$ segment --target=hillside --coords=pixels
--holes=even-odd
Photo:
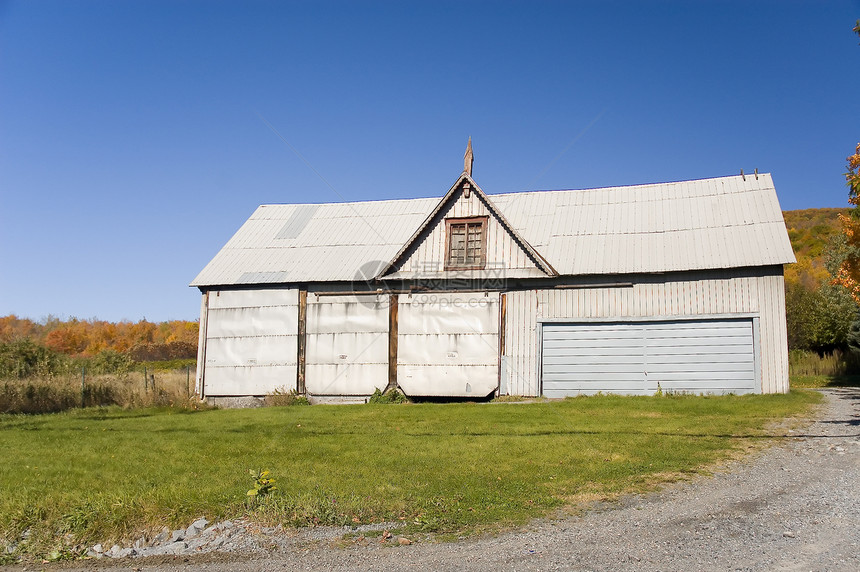
[[[812,290],[829,278],[825,265],[825,250],[830,239],[841,232],[841,224],[838,218],[838,214],[847,214],[849,208],[818,208],[787,211],[783,212],[788,234],[797,259],[797,264],[787,266],[785,272],[786,282],[798,282]]]

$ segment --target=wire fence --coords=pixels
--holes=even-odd
[[[188,365],[180,369],[164,370],[144,367],[142,372],[137,370],[108,374],[90,374],[84,366],[76,371],[58,375],[3,379],[0,383],[0,413],[44,413],[57,412],[75,408],[113,405],[128,408],[155,406],[199,407],[199,401],[194,394],[194,366]]]

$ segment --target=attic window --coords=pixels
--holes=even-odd
[[[446,219],[447,231],[447,255],[445,267],[450,270],[463,269],[483,269],[486,264],[486,227],[487,217],[475,217],[471,218]]]

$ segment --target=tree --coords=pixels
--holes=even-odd
[[[849,202],[853,207],[848,216],[840,215],[843,226],[843,233],[845,238],[844,249],[845,257],[836,274],[835,282],[846,287],[856,301],[860,304],[860,143],[858,143],[854,154],[846,158],[848,170],[845,174],[847,185],[849,189]],[[860,19],[852,30],[860,36]]]
[[[848,171],[845,175],[849,189],[849,202],[853,207],[848,215],[839,215],[842,223],[844,240],[841,246],[843,260],[836,273],[835,281],[848,289],[856,300],[860,303],[860,144],[858,144],[855,153],[847,158],[848,166]]]
[[[822,354],[844,349],[850,345],[850,330],[857,314],[857,306],[851,296],[842,286],[825,283],[813,290],[805,287],[801,283],[788,282],[786,286],[786,312],[788,336],[788,344],[790,349],[813,351]]]

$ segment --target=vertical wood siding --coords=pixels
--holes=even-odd
[[[201,298],[201,308],[199,326],[198,343],[197,362],[195,378],[195,392],[199,395],[201,399],[205,397],[203,381],[205,366],[205,354],[207,337],[206,331],[208,320],[208,302],[209,292],[203,292]]]
[[[778,275],[763,276],[758,279],[761,303],[760,322],[762,377],[762,393],[784,393],[789,390],[788,377],[787,326],[786,324],[784,280],[782,272]]]
[[[756,314],[760,316],[760,353],[762,393],[788,392],[788,360],[785,315],[784,286],[781,266],[744,272],[728,270],[686,275],[682,278],[674,278],[670,275],[643,277],[631,287],[532,290],[507,293],[508,300],[505,348],[507,367],[504,381],[510,394],[538,395],[540,391],[538,371],[540,352],[537,331],[539,319],[630,318],[738,314]]]

